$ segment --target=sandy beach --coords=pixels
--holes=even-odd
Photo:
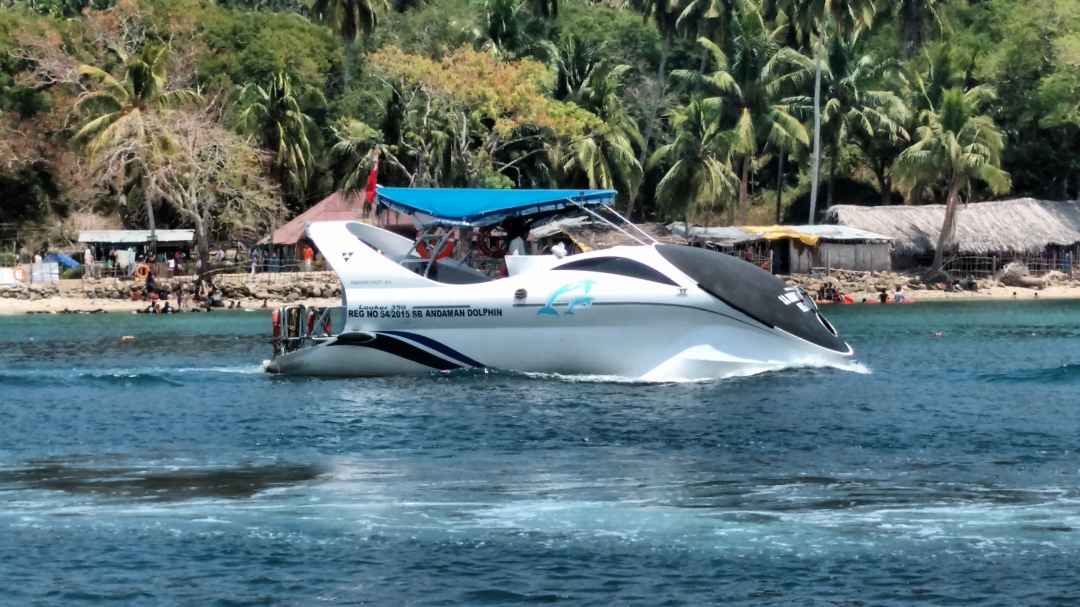
[[[0,298],[0,315],[83,313],[98,312],[121,313],[135,313],[148,307],[146,302],[111,298],[86,298],[77,293],[63,293],[34,300],[24,299]],[[951,301],[972,301],[1049,300],[1080,299],[1080,286],[1051,286],[1039,290],[1019,287],[995,286],[975,291],[949,292],[938,290],[905,290],[905,296],[911,303]],[[301,303],[309,306],[330,307],[341,305],[340,297],[313,297],[293,300],[268,299],[265,303],[262,299],[239,298],[240,309],[251,311],[270,309],[290,303]],[[848,291],[855,301],[877,303],[878,293],[874,291]],[[191,312],[192,308],[186,305],[183,312]]]
[[[975,291],[966,291],[952,292],[940,290],[904,290],[905,298],[912,303],[948,301],[976,301],[1053,299],[1057,300],[1070,299],[1080,299],[1080,287],[1072,286],[1052,286],[1037,290],[1029,288],[1001,286],[996,286]],[[878,291],[849,292],[857,303],[864,299],[877,303]]]

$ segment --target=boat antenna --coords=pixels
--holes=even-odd
[[[648,243],[641,240],[641,239],[627,231],[607,218],[600,215],[573,199],[569,199],[570,202],[582,210],[622,233],[631,239],[644,246],[648,246]]]
[[[613,206],[606,206],[605,209],[608,212],[613,214],[638,232],[650,240],[655,244],[660,244],[658,240],[650,234],[642,229],[633,222],[616,211]]]

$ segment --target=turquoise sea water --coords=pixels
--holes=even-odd
[[[866,373],[810,368],[707,383],[648,385],[490,372],[363,380],[307,380],[265,376],[258,365],[267,355],[268,315],[249,313],[177,316],[41,316],[0,318],[0,604],[206,604],[503,605],[557,603],[572,605],[687,605],[1076,604],[1080,598],[1080,302],[836,307],[829,317],[856,349]]]

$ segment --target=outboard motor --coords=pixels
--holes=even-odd
[[[768,327],[779,329],[822,347],[843,354],[850,353],[850,348],[833,327],[819,312],[815,303],[799,287],[791,287],[778,278],[756,266],[729,255],[700,248],[678,245],[658,244],[655,249],[669,262],[697,282],[700,288],[737,311]]]

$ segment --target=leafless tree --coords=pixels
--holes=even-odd
[[[195,228],[199,259],[204,269],[209,267],[209,239],[214,235],[249,239],[262,234],[283,215],[284,209],[278,189],[263,173],[264,159],[261,152],[244,139],[214,121],[203,112],[177,110],[161,113],[150,119],[162,121],[159,130],[170,133],[170,143],[144,157],[147,189],[146,194],[172,207]]]

